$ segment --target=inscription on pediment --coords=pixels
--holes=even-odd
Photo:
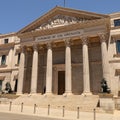
[[[36,30],[42,30],[56,27],[68,25],[78,23],[80,23],[90,20],[90,19],[78,17],[74,17],[61,15],[56,15],[56,16],[49,20],[45,23],[39,26]]]

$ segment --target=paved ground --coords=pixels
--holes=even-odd
[[[50,108],[49,115],[48,114],[48,109],[46,108],[42,108],[39,106],[38,105],[35,111],[35,114],[34,111],[34,107],[32,106],[24,106],[21,113],[21,105],[13,105],[12,104],[11,109],[9,104],[0,104],[0,120],[78,120],[77,116],[77,114],[78,116],[77,111],[71,111],[65,110],[64,113],[64,118],[63,116],[63,112],[62,108],[56,109]],[[102,113],[98,113],[94,114],[94,112],[81,112],[80,110],[79,115],[79,120],[120,120],[120,111],[115,111],[114,114]]]
[[[24,115],[18,114],[4,113],[0,113],[0,120],[60,120],[60,119],[52,118],[44,117],[36,116]],[[61,120],[62,120],[63,119],[61,119]]]

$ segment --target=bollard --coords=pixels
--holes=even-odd
[[[96,120],[96,109],[93,110],[94,114],[94,120]]]
[[[63,106],[63,113],[62,117],[66,116],[65,115],[65,106]]]
[[[37,105],[35,103],[34,105],[34,115],[36,113],[36,109]]]
[[[77,119],[79,119],[79,112],[80,108],[78,106],[77,108]]]
[[[11,102],[10,100],[9,111],[11,111],[12,104],[12,100]]]
[[[48,106],[48,115],[50,115],[50,103]]]
[[[21,112],[23,112],[23,101],[21,104]]]

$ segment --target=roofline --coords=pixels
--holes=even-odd
[[[22,29],[17,32],[17,34],[22,32],[23,31],[29,27],[27,26],[31,27],[30,26],[39,21],[39,19],[45,16],[49,13],[53,11],[53,10],[57,8],[57,5],[56,7],[52,9],[46,13],[42,15],[38,18],[26,26]]]
[[[24,31],[33,26],[35,26],[33,25],[37,23],[35,22],[39,22],[41,18],[43,18],[52,13],[53,11],[58,9],[59,10],[68,10],[74,12],[76,12],[77,14],[77,11],[79,15],[81,11],[83,14],[89,14],[87,15],[91,14],[96,17],[101,17],[99,16],[107,18],[105,17],[111,17],[109,15],[101,14],[99,14],[92,12],[85,11],[79,10],[68,8],[57,6],[55,7],[43,15],[38,18],[34,21],[26,26],[22,29],[17,32],[17,34],[24,32]]]
[[[16,36],[16,32],[11,32],[13,33],[1,34],[0,33],[0,38],[8,37],[12,36]]]
[[[120,12],[116,12],[108,14],[111,18],[120,17]]]

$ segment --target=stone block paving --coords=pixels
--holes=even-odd
[[[11,105],[10,107],[10,104],[0,104],[0,112],[9,113],[13,113],[25,115],[29,115],[38,116],[51,118],[55,118],[69,120],[120,120],[120,111],[116,111],[112,114],[108,113],[88,112],[80,112],[82,111],[77,112],[77,110],[75,111],[71,111],[65,110],[65,107],[63,111],[63,107],[59,107],[58,109],[52,109],[54,108],[50,107],[49,111],[48,108],[43,108],[39,106],[34,107],[36,106],[32,105],[34,106],[21,106],[21,104],[17,105]]]

